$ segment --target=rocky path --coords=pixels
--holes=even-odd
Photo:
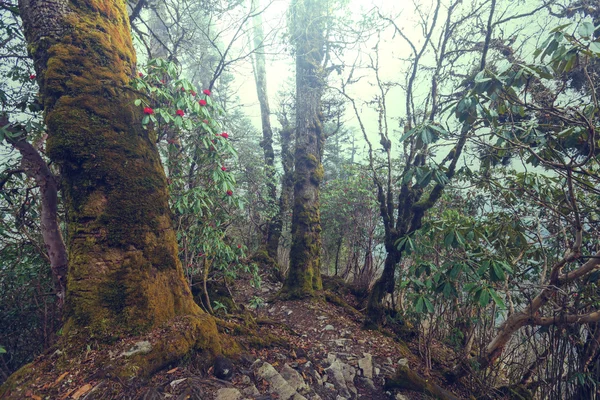
[[[361,330],[358,314],[348,309],[324,302],[298,301],[279,302],[265,303],[256,313],[263,333],[285,338],[290,346],[276,346],[247,355],[235,367],[231,381],[211,393],[214,400],[269,399],[295,400],[390,399],[417,399],[421,396],[389,392],[383,389],[386,376],[393,375],[398,364],[409,365],[417,360],[404,345],[378,332]],[[277,291],[278,286],[266,284],[258,293],[253,288],[242,290],[237,301],[242,304],[250,298],[259,294],[266,296]]]

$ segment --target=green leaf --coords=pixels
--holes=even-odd
[[[436,132],[441,136],[443,137],[448,135],[450,133],[447,131],[442,127],[437,125],[432,124],[427,126],[429,127],[427,128],[431,129]]]
[[[416,127],[418,128],[415,128],[411,129],[404,134],[399,140],[399,142],[403,142],[404,141],[411,136],[417,132],[420,128]]]
[[[136,99],[134,102],[135,106],[140,106],[141,102],[141,99]]]
[[[423,297],[421,296],[419,296],[416,301],[415,306],[415,312],[420,313],[424,312],[423,311],[424,305]]]
[[[506,308],[505,304],[496,291],[492,288],[491,289],[490,287],[489,292],[493,300],[499,308],[504,309]]]
[[[456,239],[459,245],[464,247],[465,243],[465,240],[461,233],[459,231],[455,231],[455,233]]]
[[[591,51],[595,53],[600,54],[600,42],[591,42],[589,45],[590,52]]]
[[[7,353],[6,349],[2,346],[0,344],[0,354],[4,354]]]
[[[423,130],[422,128],[421,136],[421,140],[422,140],[424,144],[429,144],[434,142],[438,139],[435,133],[427,127],[426,126]]]
[[[498,263],[494,261],[492,261],[491,266],[492,264],[492,269],[493,273],[492,280],[497,281],[504,281],[506,278],[504,271]]]
[[[454,242],[455,237],[454,235],[454,231],[450,231],[445,237],[444,239],[444,243],[446,247],[451,247]]]
[[[581,24],[578,29],[578,33],[584,38],[588,38],[592,36],[594,32],[594,25],[590,22],[585,21]]]
[[[434,313],[434,307],[430,300],[428,298],[424,297],[424,302],[428,312],[432,314]]]
[[[479,299],[479,302],[480,306],[485,307],[489,302],[490,297],[490,293],[488,289],[486,288],[487,289],[482,289],[481,292]]]

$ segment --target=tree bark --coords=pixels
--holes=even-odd
[[[261,124],[263,137],[260,144],[263,149],[265,166],[265,171],[268,203],[270,208],[277,208],[277,197],[275,167],[274,164],[275,154],[273,148],[273,134],[270,119],[270,109],[267,90],[266,65],[264,50],[264,34],[262,24],[262,18],[261,14],[256,12],[260,2],[259,0],[252,0],[251,9],[257,14],[253,16],[254,50],[254,72],[258,98],[261,112]],[[278,233],[279,225],[277,219],[280,213],[275,213],[273,217],[268,221],[264,237],[264,247],[270,259],[276,262],[280,235]]]
[[[131,41],[129,22],[124,1],[20,0],[19,4],[29,51],[36,69],[48,132],[47,151],[50,158],[59,165],[62,173],[65,205],[67,211],[69,264],[66,299],[66,321],[62,336],[70,343],[86,344],[90,337],[101,343],[149,331],[178,316],[199,316],[203,313],[194,302],[184,278],[168,202],[167,183],[155,143],[154,133],[141,127],[141,110],[133,105],[136,95],[129,87],[129,82],[136,72],[136,56]],[[194,327],[213,330],[214,320],[202,317]]]
[[[323,6],[318,0],[302,0],[292,6],[292,38],[296,52],[296,136],[294,186],[294,202],[292,220],[292,244],[290,254],[290,269],[282,290],[283,295],[292,298],[312,296],[322,289],[320,270],[321,231],[320,220],[319,185],[323,178],[322,156],[324,140],[322,129],[321,99],[325,82],[325,74],[321,64],[324,58],[324,25]]]
[[[56,180],[49,167],[35,148],[28,142],[24,139],[15,141],[12,145],[22,154],[22,164],[25,164],[26,173],[35,180],[40,189],[41,197],[41,219],[40,228],[49,259],[56,292],[58,309],[62,312],[65,294],[68,263],[68,257],[66,248],[58,221],[58,186]]]

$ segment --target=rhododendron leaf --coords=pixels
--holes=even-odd
[[[499,308],[503,309],[507,309],[506,308],[505,304],[496,291],[492,288],[491,289],[490,287],[489,292],[493,300]]]
[[[588,38],[592,36],[594,32],[594,25],[590,22],[586,21],[581,24],[578,29],[578,33],[584,38]]]

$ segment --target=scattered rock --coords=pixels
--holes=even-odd
[[[259,395],[260,395],[260,393],[254,384],[251,385],[243,389],[242,392],[244,396],[253,398]]]
[[[398,392],[395,396],[395,400],[409,400],[409,398],[399,393]]]
[[[256,377],[266,380],[269,384],[271,393],[276,393],[281,400],[287,400],[291,398],[294,400],[306,400],[305,397],[297,393],[295,389],[278,373],[272,365],[266,362],[259,366],[260,362],[258,361],[252,366]]]
[[[334,356],[331,358],[331,352],[328,356],[328,360],[333,359],[330,366],[324,370],[327,374],[327,375],[331,380],[340,395],[347,399],[354,398],[356,397],[357,391],[353,383],[356,372],[352,367],[342,362]]]
[[[368,353],[364,353],[364,358],[359,359],[358,364],[358,365],[362,372],[362,375],[367,378],[372,379],[373,377],[373,372],[372,355]]]
[[[217,396],[216,394],[215,400],[239,400],[243,398],[243,396],[238,389],[232,388],[225,388],[217,390]]]
[[[289,365],[286,363],[280,373],[281,375],[288,383],[293,389],[300,393],[305,393],[309,391],[309,387],[299,373]]]
[[[129,350],[122,353],[121,352],[121,356],[129,357],[136,354],[145,354],[149,353],[152,349],[152,344],[148,341],[142,341],[135,343],[133,347]]]
[[[325,326],[324,329],[326,331],[331,331],[335,329],[332,325],[329,324]]]
[[[363,385],[371,390],[375,391],[376,389],[376,388],[372,379],[364,377],[360,377],[359,379],[360,381]]]

